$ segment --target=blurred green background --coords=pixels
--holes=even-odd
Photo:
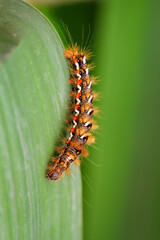
[[[98,121],[100,128],[97,132],[96,136],[97,142],[90,150],[90,156],[82,164],[83,192],[83,206],[84,210],[83,215],[84,239],[135,240],[145,240],[160,239],[160,155],[160,66],[159,62],[160,58],[160,1],[154,1],[138,0],[130,1],[124,0],[120,1],[116,0],[108,1],[59,1],[41,1],[41,5],[30,0],[41,11],[48,17],[55,27],[63,40],[65,47],[70,41],[68,34],[68,29],[74,42],[81,46],[87,45],[93,52],[93,61],[97,67],[92,72],[93,75],[99,76],[100,82],[94,88],[96,92],[101,92],[101,101],[95,104],[101,107],[100,119]]]

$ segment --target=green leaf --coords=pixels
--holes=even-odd
[[[81,239],[82,233],[81,192],[81,179],[79,167],[71,166],[71,172],[68,176],[64,175],[60,180],[52,182],[45,179],[45,171],[47,163],[54,149],[54,146],[59,136],[63,124],[65,120],[68,103],[69,88],[68,83],[69,73],[67,63],[63,55],[64,49],[60,40],[55,30],[42,14],[23,1],[14,0],[2,0],[0,3],[0,111],[0,217],[0,233],[1,239],[30,239],[57,239]]]
[[[160,56],[160,34],[159,30],[160,14],[160,1],[141,1],[137,0],[133,1],[124,0],[124,1],[115,0],[113,1],[105,1],[99,13],[99,23],[96,30],[97,41],[96,68],[97,74],[102,78],[98,86],[103,97],[101,101],[102,111],[101,132],[96,143],[99,147],[101,151],[94,151],[90,156],[91,161],[95,162],[99,167],[92,165],[88,166],[90,181],[94,187],[94,191],[90,192],[85,190],[84,194],[88,202],[92,202],[92,209],[86,207],[84,211],[84,231],[85,239],[131,240],[156,240],[160,239],[159,221],[160,217],[159,210],[160,196],[159,192],[160,186],[160,149],[159,145],[160,127],[160,66],[159,62]]]

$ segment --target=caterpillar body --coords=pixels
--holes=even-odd
[[[80,154],[84,156],[87,155],[87,151],[84,149],[86,142],[90,143],[94,142],[94,138],[90,132],[91,128],[97,128],[97,126],[93,124],[92,116],[95,110],[93,106],[93,101],[94,95],[92,89],[92,80],[89,74],[89,69],[87,65],[86,60],[89,56],[82,51],[79,51],[78,47],[73,47],[75,48],[65,50],[64,55],[68,60],[72,68],[71,77],[68,82],[72,84],[72,89],[71,95],[73,99],[73,107],[72,126],[70,130],[69,138],[66,140],[65,145],[60,151],[58,157],[51,158],[48,166],[46,172],[46,178],[50,180],[55,180],[59,179],[64,171],[68,169],[71,163],[77,161],[77,158]]]

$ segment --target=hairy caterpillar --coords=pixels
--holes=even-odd
[[[92,84],[93,80],[89,74],[89,69],[86,63],[86,59],[90,58],[88,53],[88,56],[84,51],[80,51],[76,45],[74,48],[65,50],[64,55],[68,60],[72,68],[72,72],[70,80],[69,78],[69,83],[72,84],[72,90],[71,95],[73,99],[73,109],[72,126],[70,130],[70,134],[68,139],[67,139],[63,148],[59,150],[59,156],[50,159],[50,162],[47,168],[46,173],[46,178],[50,180],[55,180],[59,179],[64,171],[68,169],[71,163],[77,161],[77,158],[80,154],[84,156],[88,154],[84,148],[86,143],[86,142],[90,143],[94,142],[94,138],[90,132],[91,128],[97,128],[97,125],[93,124],[92,116],[95,111],[93,105],[93,101],[94,95],[92,91]]]

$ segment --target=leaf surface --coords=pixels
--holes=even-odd
[[[54,149],[54,146],[58,138],[65,120],[68,104],[69,88],[68,83],[69,73],[67,63],[63,54],[64,50],[61,42],[55,30],[43,15],[25,2],[16,0],[2,0],[0,3],[0,110],[1,108],[0,117],[0,227],[1,239],[62,239],[81,239],[82,233],[81,192],[81,178],[79,168],[72,166],[70,175],[64,175],[60,180],[52,182],[45,179],[45,171],[47,163]]]

